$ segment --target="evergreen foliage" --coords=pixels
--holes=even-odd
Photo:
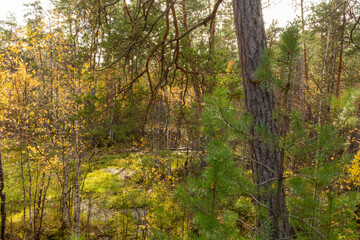
[[[239,166],[235,162],[232,155],[232,150],[228,143],[237,133],[236,131],[247,132],[250,120],[246,119],[239,120],[236,116],[236,114],[229,99],[227,90],[223,88],[217,88],[211,97],[208,97],[207,103],[203,115],[203,133],[207,139],[206,148],[207,155],[206,160],[207,165],[200,176],[188,176],[186,188],[179,187],[176,196],[182,203],[185,207],[189,207],[193,213],[193,226],[189,237],[196,239],[238,239],[241,223],[241,218],[239,221],[239,208],[236,204],[240,196],[248,196],[254,187],[250,180],[244,174],[244,170]]]
[[[254,117],[246,109],[245,98],[248,93],[241,76],[231,1],[180,0],[114,1],[106,0],[53,0],[53,11],[45,12],[38,0],[28,4],[24,27],[16,23],[14,17],[0,23],[0,148],[1,155],[0,192],[7,215],[0,213],[6,227],[5,239],[215,239],[271,239],[274,225],[265,199],[284,189],[286,204],[282,220],[289,220],[289,239],[303,239],[356,240],[360,234],[360,150],[360,125],[359,18],[360,10],[355,1],[331,0],[310,4],[304,0],[298,1],[305,16],[284,28],[274,22],[267,31],[268,49],[264,50],[252,84],[258,91],[274,96],[270,109],[258,109],[278,125],[272,131],[261,121],[254,127]],[[254,137],[269,152],[275,150],[281,155],[283,169],[271,169],[281,173],[256,186],[256,179],[250,145]]]

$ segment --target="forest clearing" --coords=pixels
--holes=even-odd
[[[272,240],[288,239],[307,240],[357,240],[360,234],[360,3],[356,0],[292,0],[299,14],[283,28],[276,20],[265,28],[262,10],[277,1],[245,0],[53,0],[51,10],[44,10],[38,0],[25,5],[24,24],[18,24],[13,15],[0,23],[0,240],[66,239],[73,240],[147,239]]]

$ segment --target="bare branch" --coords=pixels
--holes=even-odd
[[[109,3],[104,6],[102,10],[104,10],[108,7],[112,6],[118,3],[119,2],[121,1],[119,0],[114,1],[113,3]]]
[[[314,227],[303,219],[300,218],[292,215],[288,215],[286,216],[291,217],[300,221],[304,223],[317,232],[323,239],[327,240],[327,239],[318,229]]]
[[[171,42],[177,41],[183,38],[189,34],[191,32],[199,27],[203,25],[205,25],[211,20],[215,18],[218,8],[223,1],[224,0],[218,0],[215,5],[213,10],[211,14],[209,15],[204,19],[197,24],[192,27],[182,34],[177,38],[175,38],[168,41]]]
[[[353,44],[356,48],[360,49],[360,46],[358,44],[357,45],[353,39],[353,33],[355,29],[360,22],[360,16],[356,19],[355,20],[356,22],[352,28],[350,32],[350,39]]]
[[[251,195],[250,195],[255,202],[259,205],[271,211],[272,211],[269,207],[259,201],[255,196]]]

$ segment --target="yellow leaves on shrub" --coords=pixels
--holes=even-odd
[[[350,178],[351,182],[356,186],[360,186],[360,149],[355,156],[354,159],[348,169],[348,171]]]

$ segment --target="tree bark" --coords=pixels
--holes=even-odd
[[[305,29],[305,25],[304,10],[304,0],[301,0],[300,4],[301,6],[301,20],[302,36],[303,54],[304,72],[305,83],[306,89],[309,79],[308,69],[307,58],[307,53]]]
[[[329,55],[330,43],[332,46],[333,42],[333,39],[331,38],[333,22],[332,18],[331,17],[329,26],[327,30],[326,37],[326,42],[323,59],[322,69],[321,82],[319,86],[320,96],[319,104],[318,117],[318,123],[322,125],[326,124],[327,118],[327,110],[329,106],[330,105],[325,105],[324,100],[325,102],[327,98],[326,93],[327,86],[326,85],[326,81],[329,76],[327,67],[329,59]],[[334,0],[332,0],[332,3],[331,12],[333,12],[335,7],[335,3]]]
[[[255,182],[256,182],[261,193],[258,197],[257,201],[266,206],[271,220],[270,239],[284,239],[289,238],[289,224],[286,215],[285,193],[283,185],[283,159],[280,151],[276,143],[270,143],[268,140],[262,139],[261,134],[256,130],[261,126],[266,127],[274,136],[278,136],[277,120],[272,116],[275,106],[274,99],[274,95],[270,88],[265,87],[256,77],[256,71],[259,65],[263,52],[266,48],[266,37],[260,0],[233,0],[233,6],[240,62],[241,66],[247,113],[253,116],[254,125],[250,131],[250,153],[252,161],[252,168]],[[259,219],[258,223],[258,227],[262,226],[262,222],[266,219]],[[272,191],[272,187],[277,187],[277,191]]]
[[[51,179],[51,174],[46,177],[48,177],[47,182],[46,184],[45,182],[46,175],[44,171],[41,181],[41,186],[40,191],[38,195],[37,204],[36,210],[38,211],[38,217],[37,215],[39,227],[36,229],[34,226],[35,240],[40,240],[43,230],[42,226],[43,222],[45,206],[46,197],[47,195],[47,191],[49,187]]]
[[[335,94],[338,99],[339,97],[340,87],[340,83],[343,66],[343,61],[344,43],[344,36],[346,24],[346,6],[344,9],[342,22],[341,31],[341,37],[339,51],[340,51],[339,56],[339,60],[337,73],[336,86]]]

